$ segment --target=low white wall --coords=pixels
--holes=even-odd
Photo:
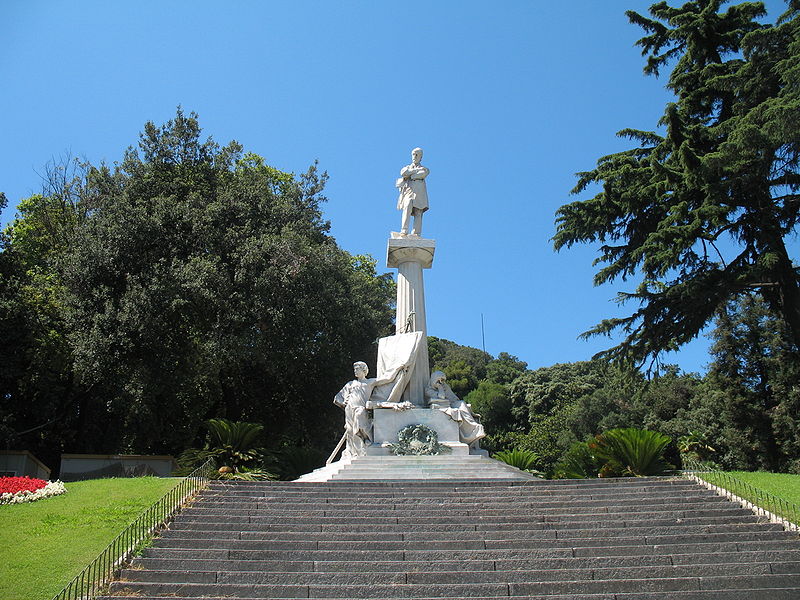
[[[100,455],[78,454],[62,454],[60,476],[63,481],[71,481],[109,477],[128,477],[149,475],[165,477],[170,476],[177,467],[177,463],[172,456],[129,455]]]
[[[32,454],[28,451],[0,451],[0,475],[15,476],[26,476],[39,479],[48,480],[52,471]]]

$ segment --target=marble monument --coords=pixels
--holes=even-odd
[[[468,404],[454,394],[441,370],[430,375],[429,368],[423,270],[432,268],[436,242],[422,237],[422,216],[429,208],[426,180],[430,169],[421,165],[422,149],[416,147],[412,152],[412,162],[401,169],[396,185],[399,190],[397,209],[403,211],[400,232],[391,232],[387,245],[387,267],[397,269],[396,334],[379,340],[377,378],[368,379],[368,366],[361,361],[354,364],[355,379],[346,384],[334,399],[334,403],[345,410],[345,433],[328,462],[332,461],[344,444],[343,457],[391,454],[393,446],[398,443],[398,432],[411,425],[422,425],[437,433],[439,445],[454,454],[487,454],[479,446],[479,440],[486,435],[484,429]],[[413,218],[413,228],[408,231]]]

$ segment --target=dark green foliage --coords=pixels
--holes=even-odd
[[[481,421],[487,432],[499,431],[508,427],[508,424],[512,422],[511,403],[507,386],[502,384],[485,380],[479,383],[478,387],[467,395],[464,399],[471,407],[474,413],[480,415]]]
[[[489,382],[506,385],[512,383],[516,378],[527,370],[527,363],[519,360],[516,356],[511,355],[505,352],[501,352],[496,359],[491,360],[486,367],[486,378]]]
[[[265,458],[262,438],[264,426],[256,423],[235,422],[225,419],[210,419],[204,424],[208,431],[207,441],[203,448],[197,449],[193,448],[185,450],[178,459],[182,472],[186,473],[190,472],[211,458],[217,468],[230,468],[235,473],[246,473],[251,470],[258,469],[262,466]]]
[[[440,370],[446,374],[448,383],[456,395],[462,398],[477,387],[479,381],[485,379],[488,365],[492,359],[491,355],[478,349],[466,346],[462,346],[451,341],[430,336],[428,338],[429,362],[431,371]]]
[[[16,307],[0,325],[18,330],[7,347],[14,376],[0,376],[0,423],[11,432],[12,444],[43,454],[65,451],[101,452],[176,453],[196,444],[203,421],[213,416],[264,424],[268,447],[288,435],[300,446],[316,440],[325,447],[334,445],[341,422],[330,400],[355,360],[374,358],[374,340],[390,329],[393,286],[390,276],[377,276],[372,258],[347,254],[334,243],[320,209],[325,178],[314,166],[300,177],[274,169],[233,142],[222,148],[210,139],[202,141],[197,117],[180,112],[161,128],[147,122],[137,150],[131,147],[118,167],[80,165],[67,177],[53,178],[44,194],[20,203],[20,216],[7,231],[0,261],[0,301]]]
[[[660,475],[673,467],[665,462],[663,455],[667,445],[672,441],[669,437],[657,432],[633,428],[612,429],[604,432],[588,443],[589,450],[598,461],[603,463],[599,472],[600,477],[634,476],[645,476]]]
[[[293,480],[324,465],[330,451],[308,446],[300,446],[287,444],[273,451],[268,459],[269,469],[278,474],[281,480]]]
[[[725,426],[717,438],[718,452],[712,458],[726,468],[774,470],[789,468],[790,461],[798,459],[797,415],[798,411],[796,382],[800,376],[800,356],[784,321],[776,316],[759,296],[747,296],[727,306],[719,315],[713,335],[714,343],[711,350],[714,359],[706,379],[708,386],[718,398],[718,418]],[[707,433],[703,432],[705,439],[711,439]]]
[[[492,455],[492,458],[503,462],[518,469],[528,471],[533,470],[537,463],[538,458],[536,454],[532,451],[514,448],[516,449],[501,451]]]
[[[509,387],[512,420],[507,427],[511,434],[505,437],[506,447],[514,446],[533,451],[539,456],[539,468],[549,472],[567,448],[579,439],[570,428],[571,420],[581,398],[590,395],[603,386],[606,366],[598,361],[584,362],[560,364],[526,372],[515,380]]]
[[[598,263],[604,264],[595,277],[596,285],[642,274],[640,285],[631,293],[619,293],[619,302],[632,300],[641,306],[631,316],[605,320],[584,335],[606,334],[618,329],[627,335],[621,344],[603,353],[607,357],[640,361],[693,339],[730,299],[749,290],[760,290],[771,309],[787,323],[795,346],[800,342],[800,289],[797,272],[786,245],[800,217],[800,129],[796,126],[800,119],[800,12],[795,1],[779,25],[763,25],[756,20],[765,13],[761,2],[740,3],[721,13],[722,0],[701,0],[673,8],[663,1],[650,7],[651,19],[630,11],[628,17],[648,33],[638,43],[648,57],[645,73],[657,75],[661,68],[674,64],[667,86],[677,97],[667,105],[660,123],[664,133],[626,129],[618,134],[638,142],[638,147],[601,158],[596,168],[580,174],[574,193],[581,192],[598,183],[602,188],[593,198],[560,207],[554,241],[557,250],[578,243],[601,243]]]
[[[681,436],[678,440],[677,445],[682,457],[687,457],[696,462],[705,463],[708,461],[708,457],[718,452],[715,447],[711,446],[707,438],[693,431],[689,431],[686,435]]]
[[[603,432],[585,442],[577,442],[573,444],[554,468],[553,478],[581,478],[643,476],[660,475],[673,468],[664,459],[664,453],[671,441],[669,437],[657,432],[633,428],[619,428]]]
[[[0,340],[0,443],[11,449],[23,447],[32,450],[48,465],[58,466],[63,441],[71,442],[73,451],[86,451],[87,440],[78,437],[69,421],[70,413],[86,420],[87,388],[78,381],[72,370],[72,355],[67,341],[62,287],[58,273],[61,259],[80,216],[78,182],[84,173],[83,165],[70,160],[59,167],[47,167],[52,176],[62,191],[48,196],[35,195],[20,202],[17,208],[20,216],[0,236]]]
[[[602,465],[589,449],[588,443],[584,442],[575,442],[564,454],[560,460],[555,466],[553,472],[553,478],[558,479],[575,479],[592,478],[597,476]]]

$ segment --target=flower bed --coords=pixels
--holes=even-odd
[[[46,481],[25,476],[26,477],[0,477],[0,505],[30,502],[65,493],[66,489],[64,485],[61,481]]]

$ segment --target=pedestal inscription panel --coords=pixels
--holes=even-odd
[[[407,425],[424,424],[437,432],[440,443],[453,442],[459,442],[459,431],[458,424],[438,410],[424,409],[413,409],[402,411],[397,411],[390,409],[375,409],[373,425],[373,444],[398,443],[398,431]]]

